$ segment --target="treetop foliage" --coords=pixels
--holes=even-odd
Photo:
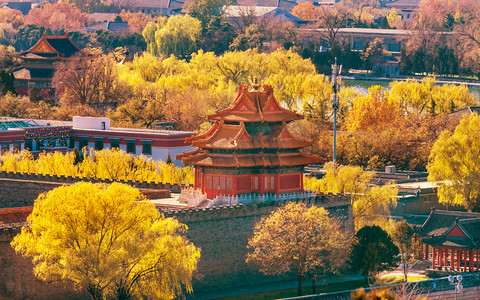
[[[37,159],[34,159],[32,154],[26,150],[19,153],[12,154],[8,153],[0,157],[0,170],[9,172],[22,173],[28,173],[48,175],[56,175],[100,178],[104,179],[141,181],[171,183],[181,183],[188,184],[193,183],[193,169],[190,167],[176,168],[173,164],[168,164],[164,162],[157,162],[142,156],[133,157],[122,150],[114,149],[103,149],[105,150],[85,151],[81,154],[71,151],[64,154],[60,152],[48,153],[40,153]]]
[[[400,260],[398,247],[394,244],[390,236],[381,228],[375,225],[371,226],[366,226],[360,229],[356,234],[351,249],[349,263],[352,271],[361,273],[365,278],[367,283],[371,283],[374,278],[379,272],[392,269],[396,267]]]
[[[315,277],[339,272],[345,260],[347,247],[344,246],[349,243],[349,235],[343,232],[339,224],[328,216],[328,212],[322,207],[313,206],[308,208],[305,203],[297,203],[291,202],[282,207],[278,208],[267,217],[263,217],[255,226],[253,235],[249,240],[248,247],[254,251],[248,254],[247,261],[259,266],[261,271],[267,274],[280,274],[295,270],[299,281],[299,296],[302,292],[302,279],[308,275]]]
[[[304,177],[304,187],[315,191],[319,193],[349,194],[351,197],[351,202],[356,230],[366,225],[371,225],[375,224],[387,228],[390,226],[389,218],[390,214],[390,207],[396,206],[396,196],[398,192],[396,185],[392,184],[388,184],[380,187],[376,186],[372,187],[369,183],[373,178],[375,172],[364,172],[361,167],[349,166],[337,166],[335,170],[332,162],[325,164],[326,173],[324,177],[319,180],[313,177]]]
[[[433,146],[430,156],[430,162],[427,167],[429,174],[429,180],[439,184],[438,191],[439,202],[448,205],[461,205],[468,209],[476,211],[480,211],[480,172],[479,168],[480,160],[480,148],[478,144],[480,136],[480,117],[475,113],[463,117],[453,133],[449,131],[443,131],[438,139]]]
[[[18,253],[33,260],[35,276],[44,281],[58,281],[65,280],[73,282],[78,289],[86,289],[95,299],[115,298],[119,299],[142,298],[170,299],[182,293],[182,287],[188,292],[192,292],[191,277],[200,256],[200,250],[179,234],[186,232],[186,226],[171,218],[165,218],[159,214],[154,205],[146,200],[137,189],[123,184],[115,183],[108,185],[81,182],[71,186],[62,186],[42,195],[36,200],[32,213],[27,219],[29,225],[22,228],[22,232],[12,240],[12,245]]]

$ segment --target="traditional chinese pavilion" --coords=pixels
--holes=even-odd
[[[423,258],[432,260],[432,268],[444,269],[468,272],[478,271],[480,258],[480,213],[473,213],[453,211],[436,210],[432,210],[428,218],[416,234],[416,238],[421,242],[421,247]]]
[[[303,191],[303,170],[305,165],[319,163],[322,159],[313,155],[299,152],[299,149],[313,144],[310,140],[296,137],[288,130],[287,123],[304,117],[300,114],[280,107],[274,96],[272,86],[263,85],[263,90],[259,90],[260,84],[254,83],[250,92],[247,85],[241,85],[237,97],[229,107],[207,117],[216,122],[206,133],[186,139],[198,150],[177,155],[177,159],[182,159],[184,164],[193,165],[195,169],[195,189],[199,190],[211,199],[219,195],[233,195],[255,193],[262,195],[270,193],[278,195],[282,193]]]
[[[28,96],[31,88],[37,88],[42,97],[51,98],[55,96],[55,89],[52,83],[52,79],[57,66],[61,61],[69,59],[77,55],[84,56],[88,55],[78,48],[70,39],[66,31],[64,35],[58,36],[47,36],[45,32],[42,37],[31,49],[19,53],[18,57],[23,60],[24,64],[23,66],[13,71],[15,79],[15,87],[18,94]]]

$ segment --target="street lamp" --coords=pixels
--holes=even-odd
[[[333,148],[333,158],[334,170],[336,170],[336,127],[337,111],[339,107],[339,103],[337,95],[338,90],[340,89],[342,65],[337,65],[337,59],[335,56],[335,63],[332,67],[332,85],[334,94],[333,95],[332,101],[332,105],[334,112],[334,127]]]
[[[457,292],[459,292],[463,290],[463,285],[461,284],[462,280],[463,279],[461,275],[454,276],[450,275],[448,278],[448,282],[449,281],[451,285],[455,285],[455,300],[457,300]]]

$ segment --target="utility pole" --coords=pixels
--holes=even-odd
[[[337,59],[335,56],[335,63],[332,67],[332,84],[334,95],[333,93],[332,105],[334,112],[334,125],[333,148],[333,158],[334,170],[336,170],[336,127],[337,111],[339,107],[339,101],[337,95],[338,90],[339,92],[341,80],[341,75],[342,65],[337,65]]]

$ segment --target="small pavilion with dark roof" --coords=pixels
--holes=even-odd
[[[89,56],[75,45],[68,36],[68,32],[60,36],[47,36],[45,31],[43,36],[34,46],[27,50],[16,55],[23,60],[24,65],[14,70],[13,74],[15,78],[15,87],[18,94],[28,96],[31,88],[37,88],[42,96],[47,98],[51,98],[55,96],[55,89],[52,83],[52,79],[57,65],[61,61],[70,59],[75,56]]]
[[[447,269],[468,272],[478,271],[480,258],[480,213],[476,213],[452,211],[437,210],[433,209],[428,218],[416,234],[416,238],[421,244],[422,255],[424,259],[432,259],[432,268]]]

